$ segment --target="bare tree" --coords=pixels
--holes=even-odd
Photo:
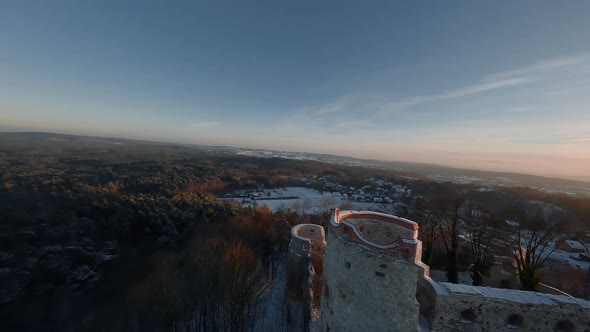
[[[185,319],[189,319],[194,322],[196,330],[209,331],[242,331],[254,329],[255,323],[261,300],[268,288],[268,278],[253,249],[241,240],[233,240],[229,241],[223,238],[217,237],[191,244],[190,249],[186,251],[180,275],[188,287],[177,292],[176,299],[188,301],[194,313]],[[167,288],[174,289],[178,288],[179,282],[167,283]]]
[[[496,229],[490,226],[490,221],[492,218],[490,214],[478,208],[475,208],[471,210],[470,216],[466,222],[468,230],[468,235],[473,258],[473,264],[469,267],[473,286],[479,286],[482,284],[484,276],[488,274],[489,270],[493,264],[494,256],[488,252],[489,245],[496,233]]]
[[[341,210],[350,210],[354,208],[354,206],[352,202],[350,201],[346,201],[342,203],[340,207]]]
[[[222,279],[223,302],[225,309],[225,315],[228,320],[228,326],[231,331],[242,331],[249,326],[253,326],[257,309],[263,294],[268,288],[264,275],[257,263],[254,251],[247,246],[244,242],[234,240],[226,246],[223,254],[221,267],[218,274],[218,278]]]
[[[443,202],[442,212],[443,216],[441,225],[443,242],[445,247],[447,259],[447,281],[453,283],[458,283],[458,265],[457,252],[459,237],[459,228],[462,221],[461,210],[464,200],[463,196],[455,195],[448,198]]]
[[[291,206],[292,209],[301,217],[303,217],[308,211],[308,209],[312,207],[312,201],[308,198],[304,198],[306,199],[300,199],[294,202]]]
[[[515,260],[517,267],[518,277],[523,290],[536,291],[538,286],[543,269],[542,266],[556,248],[549,245],[557,238],[557,225],[550,226],[544,215],[540,214],[531,219],[529,224],[534,226],[533,230],[527,231],[523,230],[519,227],[513,240],[504,242]]]
[[[432,208],[431,203],[421,200],[416,205],[409,217],[418,223],[420,227],[420,231],[419,233],[420,239],[423,243],[423,253],[422,260],[426,265],[431,265],[435,242],[441,230],[442,215],[441,210]]]
[[[331,211],[332,208],[336,207],[336,200],[331,197],[323,197],[320,201],[320,215],[321,213],[322,226],[326,227],[325,223],[329,218]]]
[[[333,198],[329,197],[323,197],[320,201],[320,206],[322,213],[328,211],[328,214],[331,208],[335,207],[335,205],[336,201]]]

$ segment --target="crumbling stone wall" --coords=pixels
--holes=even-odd
[[[421,242],[417,240],[418,226],[411,221],[391,216],[366,212],[346,211],[346,217],[340,218],[336,209],[327,232],[328,244],[323,228],[315,225],[307,226],[301,225],[293,229],[289,253],[288,285],[310,303],[310,311],[320,306],[318,326],[319,331],[416,331],[420,315],[428,321],[431,331],[581,331],[590,332],[590,301],[559,295],[536,293],[517,290],[438,283],[428,277],[428,267],[420,262]],[[321,293],[321,301],[315,301]],[[503,284],[499,278],[496,283]]]
[[[402,227],[396,224],[384,221],[366,218],[360,218],[355,216],[354,218],[349,218],[347,219],[350,223],[355,225],[363,237],[374,243],[382,245],[390,244],[391,243],[398,239],[412,239],[414,235],[414,230]]]
[[[424,315],[429,315],[431,331],[505,331],[509,330],[530,331],[590,331],[590,302],[580,299],[562,296],[529,292],[517,290],[500,289],[462,285],[455,285],[430,281],[422,284],[426,288],[420,291],[427,291],[421,297],[427,300],[420,305]],[[459,288],[458,292],[452,288]],[[429,290],[427,284],[431,286]]]
[[[335,209],[332,214],[330,222],[331,229],[342,238],[346,237],[346,241],[359,244],[365,248],[375,253],[413,262],[421,265],[422,242],[418,240],[418,224],[410,220],[386,214],[369,211],[342,211]]]
[[[319,327],[320,331],[416,331],[419,314],[419,304],[416,298],[417,281],[424,273],[424,266],[414,262],[382,254],[358,243],[348,241],[348,233],[342,232],[334,227],[329,227],[328,232],[329,243],[326,248],[324,266],[324,289],[321,305]]]
[[[302,303],[310,309],[305,314],[308,319],[312,316],[311,311],[319,309],[321,294],[321,286],[323,283],[323,263],[324,249],[326,245],[325,239],[325,235],[323,227],[313,224],[300,224],[292,228],[287,261],[286,291],[288,300]]]

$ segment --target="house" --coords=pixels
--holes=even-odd
[[[586,249],[583,244],[578,241],[574,240],[560,240],[556,241],[556,248],[569,252],[574,253],[585,253]]]

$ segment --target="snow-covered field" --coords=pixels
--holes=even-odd
[[[473,176],[459,175],[452,175],[432,174],[428,174],[427,177],[434,180],[443,181],[450,181],[454,183],[467,184],[465,183],[482,182],[486,180],[483,178]]]
[[[290,209],[300,212],[307,213],[314,213],[326,211],[332,208],[339,207],[346,202],[351,202],[353,209],[366,210],[385,210],[392,207],[392,204],[386,205],[381,203],[359,202],[350,201],[344,197],[339,193],[323,192],[314,189],[302,187],[283,187],[285,188],[269,189],[253,192],[253,198],[249,197],[222,198],[224,200],[230,200],[236,202],[241,203],[245,206],[251,206],[255,204],[259,206],[266,204],[273,211],[285,210]]]

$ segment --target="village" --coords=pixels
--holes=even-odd
[[[415,198],[411,189],[403,185],[377,179],[369,179],[368,184],[360,187],[347,186],[337,183],[328,176],[318,176],[314,175],[300,178],[305,187],[289,187],[265,189],[263,185],[258,185],[256,189],[240,190],[224,195],[223,199],[235,201],[247,206],[260,206],[266,204],[274,211],[282,209],[297,209],[303,204],[306,208],[305,212],[317,212],[322,209],[349,204],[356,208],[388,210],[398,208],[408,207],[405,202],[410,202]]]

